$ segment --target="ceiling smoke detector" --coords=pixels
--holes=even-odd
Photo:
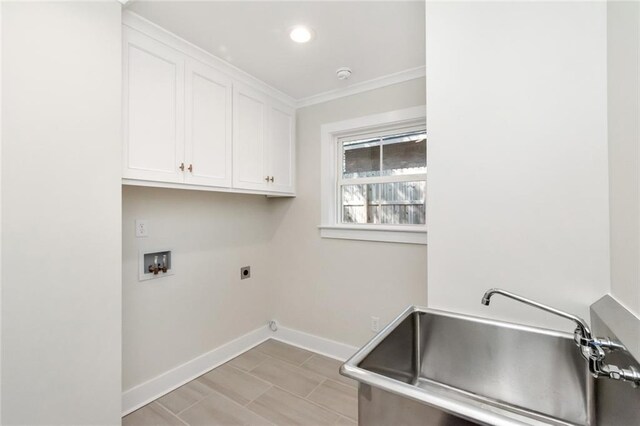
[[[338,80],[346,80],[351,77],[352,71],[350,68],[346,67],[341,67],[343,68],[339,68],[336,72]]]

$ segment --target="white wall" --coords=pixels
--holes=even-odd
[[[259,327],[263,327],[272,316],[272,290],[269,275],[268,254],[273,228],[270,224],[269,200],[261,196],[123,186],[123,193],[123,391],[129,389]],[[175,275],[142,282],[138,281],[138,254],[141,249],[172,249]],[[150,235],[146,238],[135,238],[135,219],[147,219]],[[240,281],[240,267],[251,265],[251,278]]]
[[[323,123],[424,104],[424,78],[301,109],[298,116],[298,194],[297,198],[271,199],[261,196],[123,186],[123,225],[123,391],[128,390],[265,324],[269,319],[276,318],[285,326],[349,344],[360,345],[371,337],[370,316],[379,316],[382,323],[389,321],[410,304],[426,304],[426,247],[417,245],[321,239],[317,227],[320,223],[320,128]],[[137,268],[140,249],[166,249],[174,250],[175,275],[139,283]],[[135,238],[135,219],[147,219],[150,232],[149,238]],[[240,266],[251,265],[252,278],[240,281]]]
[[[121,153],[120,130],[121,56],[120,5],[114,1],[100,3],[82,2],[37,3],[3,2],[2,18],[2,200],[2,424],[109,425],[120,423],[121,356],[121,229],[120,190]]]
[[[639,171],[640,115],[639,99],[640,81],[640,4],[635,2],[608,1],[608,118],[609,146],[610,214],[611,250],[611,291],[614,297],[640,317],[640,175]]]
[[[428,187],[429,260],[429,306],[571,330],[570,323],[514,302],[496,298],[489,308],[480,305],[481,294],[490,287],[502,287],[588,318],[588,306],[609,291],[608,175],[607,168],[606,4],[595,2],[449,2],[427,2],[427,115],[429,172]]]
[[[370,316],[379,316],[381,325],[391,320],[410,304],[426,304],[427,246],[420,245],[342,240],[321,238],[317,227],[320,223],[320,149],[321,125],[357,117],[425,104],[425,80],[422,78],[300,109],[297,113],[297,198],[272,200],[274,235],[270,251],[275,295],[275,316],[285,326],[359,347],[374,335],[370,330]]]

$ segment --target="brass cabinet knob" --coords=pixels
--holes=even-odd
[[[268,182],[269,182],[270,179],[268,175],[266,178],[265,176],[265,181]]]
[[[188,168],[188,171],[192,173],[193,173],[193,166],[191,163]]]
[[[269,180],[271,181],[269,182],[274,182],[274,178],[272,175]]]
[[[185,167],[184,163],[181,163],[179,167],[180,170],[183,171],[184,171]]]

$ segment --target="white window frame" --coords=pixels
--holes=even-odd
[[[340,140],[352,136],[372,134],[384,134],[397,129],[415,128],[417,126],[425,126],[426,120],[426,106],[415,107],[326,124],[321,127],[321,223],[319,227],[321,237],[329,238],[420,244],[427,244],[427,225],[346,224],[340,223],[338,195],[339,173],[338,167],[341,151]],[[401,176],[401,180],[406,180],[413,175]]]

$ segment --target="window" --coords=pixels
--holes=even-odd
[[[323,210],[321,232],[322,237],[426,244],[426,182],[427,162],[425,119],[425,107],[418,107],[326,125],[322,128],[322,200]]]
[[[426,133],[424,129],[405,131],[375,138],[356,139],[346,138],[339,141],[341,171],[338,177],[340,212],[341,223],[355,223],[409,225],[424,225],[426,213],[425,207],[426,173]]]

